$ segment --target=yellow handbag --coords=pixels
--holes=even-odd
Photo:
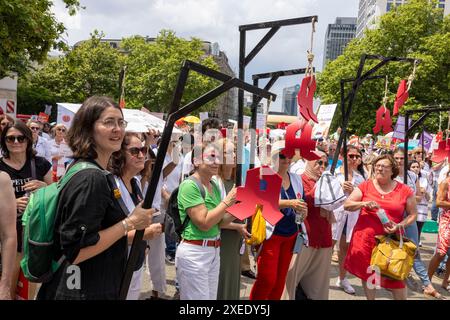
[[[246,240],[246,243],[250,245],[256,245],[254,246],[261,244],[266,238],[266,221],[262,215],[262,209],[259,205],[258,207],[255,214],[252,218],[251,233],[251,238]]]
[[[405,280],[407,277],[413,265],[414,259],[417,247],[412,241],[404,237],[400,231],[399,241],[396,235],[391,235],[386,236],[382,235],[376,235],[377,243],[372,252],[370,264],[374,270],[378,268],[383,276],[396,280]]]

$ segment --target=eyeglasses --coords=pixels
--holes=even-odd
[[[40,131],[40,127],[30,127],[30,130],[35,131]]]
[[[375,169],[385,170],[389,168],[391,168],[391,166],[389,165],[385,165],[377,164],[376,166],[375,164]]]
[[[57,131],[66,132],[66,129],[64,128],[58,128],[56,129]]]
[[[326,162],[325,162],[322,160],[318,160],[317,162],[316,160],[316,164],[320,166],[326,166]]]
[[[203,155],[203,159],[205,162],[206,163],[212,164],[216,162],[216,160],[219,160],[218,156],[216,154],[212,153],[210,154],[205,154]]]
[[[23,143],[25,140],[26,139],[25,136],[21,135],[22,136],[16,136],[10,135],[12,136],[7,136],[5,137],[5,141],[9,143],[15,143],[13,142]]]
[[[349,158],[353,160],[358,159],[362,158],[361,157],[360,155],[348,155]]]
[[[103,120],[102,123],[106,128],[111,129],[115,128],[117,126],[122,129],[125,129],[127,126],[128,122],[123,119],[118,119],[116,122],[116,119],[110,118],[109,119]]]
[[[127,151],[134,157],[138,157],[139,155],[139,153],[142,153],[145,157],[146,153],[147,155],[148,149],[147,147],[140,147],[142,148],[134,147],[132,147],[127,149]]]

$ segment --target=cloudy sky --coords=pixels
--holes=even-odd
[[[238,25],[316,15],[319,21],[316,25],[313,48],[315,59],[314,64],[318,70],[322,69],[324,38],[327,25],[334,22],[336,17],[357,17],[358,0],[79,0],[86,9],[80,11],[75,17],[68,17],[61,0],[56,0],[54,10],[58,20],[64,22],[68,30],[64,38],[69,45],[88,38],[90,33],[95,29],[103,32],[107,38],[120,38],[135,35],[155,37],[161,29],[170,29],[175,31],[178,36],[188,39],[194,37],[219,44],[220,50],[226,53],[233,70],[238,73],[239,38]],[[246,81],[251,82],[251,74],[306,67],[306,52],[310,45],[311,24],[282,27],[246,68]],[[282,88],[300,83],[300,77],[293,76],[278,80],[272,91],[280,96],[270,109],[276,110],[280,108]],[[247,55],[268,30],[247,32]]]

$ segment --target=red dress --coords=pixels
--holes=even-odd
[[[375,236],[385,234],[383,227],[376,213],[377,210],[371,210],[366,208],[362,208],[357,222],[354,229],[345,262],[345,269],[359,278],[365,281],[374,282],[374,273],[367,269],[370,265],[371,255],[372,251],[376,244]],[[411,188],[406,185],[398,182],[396,186],[390,193],[383,195],[376,190],[372,180],[368,180],[358,186],[362,193],[361,201],[375,201],[385,210],[389,219],[396,223],[400,223],[403,219],[406,206],[407,199],[414,194]],[[385,288],[397,289],[405,287],[404,281],[392,280],[381,276],[380,285]]]

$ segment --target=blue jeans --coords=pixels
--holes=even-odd
[[[405,236],[415,243],[417,247],[415,258],[414,259],[413,268],[416,273],[424,286],[428,286],[431,282],[428,276],[427,269],[424,264],[421,260],[418,243],[419,243],[418,234],[418,230],[417,225],[415,222],[405,228]]]

